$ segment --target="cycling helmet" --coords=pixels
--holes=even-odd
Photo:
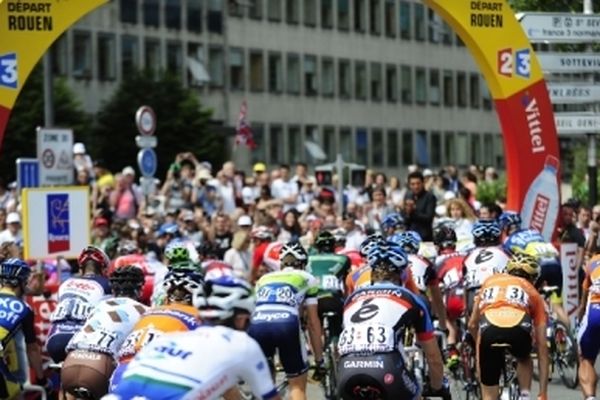
[[[145,282],[145,276],[142,270],[138,267],[134,265],[127,265],[114,270],[110,275],[109,279],[113,293],[117,296],[122,295],[134,295],[137,299]]]
[[[135,254],[139,252],[139,248],[138,243],[132,240],[123,240],[119,242],[117,249],[117,255],[121,256],[124,255],[128,255]]]
[[[335,247],[344,247],[346,243],[346,237],[347,233],[345,229],[341,228],[336,228],[332,233],[334,237],[335,241]]]
[[[5,281],[11,284],[18,285],[24,285],[27,281],[31,272],[30,266],[24,261],[18,258],[11,258],[3,261],[0,265],[0,280]]]
[[[514,211],[504,211],[498,219],[501,229],[511,228],[513,227],[520,228],[522,223],[521,217],[519,213]]]
[[[437,246],[442,249],[455,248],[457,240],[457,236],[455,230],[450,226],[445,224],[434,230],[433,235],[433,243]]]
[[[171,271],[165,277],[163,283],[167,298],[171,302],[182,302],[190,304],[195,304],[199,302],[199,298],[204,297],[204,282],[202,274],[194,272],[184,271]]]
[[[161,225],[157,233],[157,237],[161,237],[166,235],[177,236],[178,236],[179,232],[179,228],[177,224],[172,222],[170,223],[165,223]]]
[[[202,319],[213,320],[226,320],[235,315],[235,311],[241,311],[250,314],[254,311],[255,304],[255,300],[252,293],[252,286],[244,280],[233,276],[224,276],[206,281],[206,296],[199,296],[195,298],[194,306],[199,309],[199,313]]]
[[[500,243],[501,231],[500,227],[496,221],[492,220],[479,220],[472,226],[472,234],[474,239],[473,241],[476,246],[486,246],[497,245]]]
[[[386,242],[382,234],[378,232],[370,235],[361,243],[359,250],[362,257],[367,257],[369,253],[374,247],[383,242]]]
[[[387,241],[376,246],[370,251],[367,257],[369,266],[374,270],[381,268],[385,268],[397,271],[402,271],[408,266],[408,260],[406,254],[402,248],[397,244],[393,242]]]
[[[167,245],[164,252],[164,257],[168,260],[170,264],[185,261],[190,261],[190,256],[189,251],[186,243],[179,239],[172,239]]]
[[[298,268],[303,268],[306,264],[308,260],[308,255],[306,251],[300,243],[296,241],[292,242],[288,242],[281,248],[279,256],[279,260],[281,268],[289,267]]]
[[[405,227],[405,221],[403,217],[398,213],[391,213],[386,215],[380,225],[383,230],[387,231],[390,229],[398,230],[397,229]]]
[[[106,269],[110,265],[110,260],[106,254],[100,248],[93,246],[88,246],[83,249],[78,259],[78,266],[83,267],[89,262],[93,262],[102,271]]]
[[[333,253],[335,249],[335,239],[334,235],[330,232],[326,230],[321,230],[317,235],[315,239],[314,244],[318,251],[323,252],[329,253]]]
[[[540,275],[540,268],[538,260],[534,257],[526,254],[521,253],[517,253],[508,261],[507,266],[507,273],[511,275],[518,276],[524,278],[528,280],[532,283],[536,282]]]
[[[167,268],[171,271],[176,272],[200,272],[202,268],[200,264],[192,262],[191,260],[183,260],[185,261],[181,261],[170,263]]]
[[[197,250],[198,254],[204,259],[210,259],[217,258],[218,252],[219,250],[217,245],[208,240],[203,240],[201,244],[197,246],[196,250]]]
[[[263,225],[261,225],[251,230],[251,237],[252,239],[263,240],[273,240],[273,234],[272,230],[268,227]]]
[[[419,250],[422,240],[421,236],[417,232],[413,231],[409,231],[398,234],[398,241],[393,241],[398,245],[408,254],[416,254]]]

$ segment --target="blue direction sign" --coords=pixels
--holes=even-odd
[[[152,177],[155,175],[157,167],[157,157],[155,151],[151,148],[142,148],[138,153],[137,159],[139,168],[141,172],[144,177]]]
[[[40,187],[39,174],[39,160],[32,158],[19,158],[16,160],[17,172],[17,185],[19,189],[25,188],[36,187]]]

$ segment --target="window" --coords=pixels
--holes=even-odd
[[[253,122],[252,125],[253,139],[256,144],[256,148],[250,152],[251,156],[251,163],[261,162],[265,162],[266,160],[267,151],[264,125],[261,123]]]
[[[440,74],[439,70],[435,69],[431,69],[429,72],[429,93],[428,95],[430,104],[432,105],[439,106],[441,101],[440,84]]]
[[[230,16],[237,17],[243,17],[244,11],[244,5],[239,2],[235,0],[233,0],[227,2],[228,12]]]
[[[386,67],[386,97],[387,101],[392,102],[396,102],[398,99],[398,82],[397,69],[396,65],[392,64],[388,64]]]
[[[75,32],[73,36],[73,76],[77,78],[91,78],[92,72],[92,49],[91,36],[89,32]]]
[[[387,130],[387,142],[386,146],[387,158],[387,167],[399,167],[398,158],[398,132],[395,130]]]
[[[338,27],[339,30],[347,31],[350,27],[350,16],[349,9],[350,5],[349,4],[350,0],[337,0],[338,4],[337,13],[338,13],[337,17]]]
[[[273,93],[281,93],[283,90],[283,62],[281,53],[269,53],[268,66],[269,91]]]
[[[160,21],[159,0],[144,0],[142,4],[143,9],[143,13],[144,25],[150,27],[159,27]]]
[[[98,34],[98,79],[103,80],[113,80],[116,76],[116,51],[115,36],[111,34]]]
[[[68,74],[68,60],[70,52],[68,48],[67,35],[63,34],[52,46],[51,54],[52,66],[52,71],[54,75],[64,76]]]
[[[453,132],[445,132],[444,135],[445,147],[444,145],[445,153],[445,164],[456,164],[456,148],[455,137]]]
[[[460,107],[467,107],[467,87],[466,74],[463,72],[457,72],[457,105]]]
[[[287,140],[289,155],[289,162],[294,163],[301,162],[303,153],[304,153],[302,136],[301,127],[298,125],[292,125],[288,127],[288,136]]]
[[[380,129],[373,129],[371,135],[372,141],[371,152],[370,150],[371,156],[371,165],[378,166],[384,166],[384,154],[383,131]]]
[[[323,96],[329,97],[333,97],[335,93],[335,75],[334,60],[331,58],[322,58],[322,92]]]
[[[151,40],[149,39],[145,41],[145,68],[153,72],[154,77],[157,78],[159,72],[162,68],[161,46],[159,40]]]
[[[427,9],[428,15],[428,25],[429,41],[432,43],[439,43],[441,40],[442,32],[443,28],[442,19],[435,13],[433,9],[429,8]]]
[[[381,23],[382,25],[381,17],[382,19],[381,11],[381,7],[380,0],[369,0],[369,5],[370,27],[370,33],[374,35],[381,35]]]
[[[317,63],[316,57],[311,55],[304,55],[304,75],[305,95],[310,96],[318,95]]]
[[[223,29],[223,4],[222,0],[208,0],[207,26],[209,32],[221,34]]]
[[[427,84],[426,71],[424,68],[416,67],[415,78],[416,86],[415,97],[416,103],[423,105],[427,102]]]
[[[351,129],[343,126],[340,130],[340,152],[344,160],[355,161],[352,153],[352,134]]]
[[[323,150],[327,156],[327,160],[335,160],[336,156],[336,141],[335,128],[331,126],[325,126],[323,129]]]
[[[449,70],[444,70],[443,84],[444,96],[444,106],[448,107],[452,107],[454,104],[454,78],[453,71]]]
[[[415,33],[415,39],[419,41],[423,41],[426,39],[425,20],[425,9],[424,5],[417,3],[413,4],[414,8]]]
[[[182,49],[180,43],[167,43],[167,71],[175,75],[176,76],[180,76],[182,72],[183,61],[182,58]]]
[[[286,22],[290,24],[297,24],[299,21],[299,15],[300,13],[299,8],[300,4],[299,1],[301,0],[286,0]]]
[[[299,94],[300,92],[301,73],[300,68],[300,57],[296,54],[288,54],[287,59],[287,87],[288,93],[293,94]]]
[[[489,89],[485,80],[483,80],[483,84],[481,86],[481,92],[483,107],[486,110],[492,110],[492,102],[491,95]]]
[[[279,163],[284,162],[284,146],[283,130],[282,126],[278,125],[270,125],[270,141],[269,152],[270,158],[269,163]]]
[[[267,10],[268,18],[270,21],[274,21],[278,22],[281,21],[282,15],[282,4],[283,4],[282,0],[267,0],[268,9]]]
[[[187,0],[187,29],[192,32],[198,33],[202,31],[202,5],[201,0]]]
[[[479,165],[482,162],[481,157],[481,138],[479,134],[475,133],[471,135],[471,164]]]
[[[404,104],[412,104],[413,100],[413,89],[412,82],[413,84],[412,75],[412,66],[402,65],[401,68],[401,99]]]
[[[402,39],[409,40],[411,37],[411,3],[407,1],[403,0],[400,2],[399,11],[400,15],[399,19],[400,31],[400,36]]]
[[[361,100],[366,100],[367,96],[367,88],[366,84],[367,76],[366,66],[365,62],[357,61],[355,64],[355,98]]]
[[[224,83],[224,66],[223,49],[219,47],[211,47],[209,50],[209,75],[211,79],[210,83],[212,87],[222,87]]]
[[[138,38],[134,36],[124,35],[121,40],[121,56],[122,72],[124,76],[133,72],[138,68],[139,64],[139,53]]]
[[[350,98],[352,95],[351,67],[350,61],[340,59],[338,62],[338,73],[339,93],[340,98]]]
[[[371,91],[371,99],[374,101],[382,101],[382,67],[380,63],[371,63],[370,67],[371,77],[370,81]]]
[[[208,81],[208,73],[206,69],[204,49],[203,45],[198,43],[188,42],[187,49],[188,66],[187,71],[188,82],[190,86],[199,87]]]
[[[469,145],[469,140],[468,136],[466,132],[459,132],[456,137],[455,151],[455,155],[456,159],[455,163],[460,166],[465,166],[470,163],[468,156],[470,146]]]
[[[429,152],[427,140],[427,132],[423,130],[417,130],[416,133],[415,144],[416,142],[416,160],[417,164],[427,166],[431,166]]]
[[[250,54],[250,91],[264,91],[264,62],[263,55],[262,51],[251,51]]]
[[[321,0],[321,24],[322,28],[327,29],[331,29],[333,26],[334,13],[333,4],[333,0]]]
[[[495,161],[493,138],[492,134],[488,133],[486,133],[483,137],[483,144],[484,148],[483,153],[483,159],[485,163],[494,163]]]
[[[138,12],[137,4],[138,6],[137,0],[120,0],[120,16],[121,22],[126,23],[137,24],[137,10]]]
[[[480,88],[480,79],[479,74],[475,73],[470,73],[470,82],[469,86],[470,96],[470,102],[471,108],[479,108],[480,106],[481,89]]]
[[[431,166],[442,166],[442,146],[441,135],[439,131],[431,132]]]
[[[231,48],[229,52],[230,84],[230,89],[235,90],[244,90],[244,56],[243,49],[237,48]]]
[[[413,148],[413,132],[410,130],[402,130],[402,165],[407,166],[413,164],[413,159],[414,155]]]
[[[356,129],[355,143],[356,149],[356,162],[360,164],[367,165],[368,161],[368,156],[367,158],[368,150],[368,136],[366,128],[360,127]]]
[[[367,22],[366,17],[366,0],[354,0],[354,27],[355,31],[362,33],[366,32],[366,26]]]
[[[174,29],[181,29],[181,5],[180,0],[166,0],[165,5],[165,23],[167,28]]]
[[[457,35],[455,35],[456,43],[457,46],[460,47],[464,47],[465,45],[461,38]]]
[[[308,26],[316,26],[317,18],[317,9],[316,0],[303,0],[304,2],[304,24]]]
[[[443,44],[447,46],[451,46],[454,34],[452,29],[448,23],[444,21],[442,21],[442,40]]]
[[[250,18],[255,19],[262,19],[263,15],[263,1],[265,0],[252,0],[254,1],[250,2],[249,9],[249,14]]]
[[[395,19],[396,13],[395,9],[396,7],[395,0],[385,0],[385,8],[384,12],[385,22],[385,33],[387,37],[396,37],[396,17]]]

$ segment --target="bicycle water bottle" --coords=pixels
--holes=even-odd
[[[558,175],[559,160],[553,156],[547,156],[545,162],[544,168],[532,182],[527,192],[521,209],[522,223],[522,228],[532,228],[538,230],[543,236],[545,240],[550,241],[552,236],[559,209],[559,198]]]

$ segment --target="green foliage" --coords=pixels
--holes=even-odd
[[[587,145],[581,145],[574,149],[573,153],[574,155],[574,166],[572,178],[572,185],[573,197],[579,199],[584,204],[589,204],[589,187],[587,177]],[[597,187],[600,188],[600,174],[597,180]]]
[[[554,1],[546,0],[509,0],[510,4],[515,11],[544,11],[567,12],[581,12],[583,9],[583,0],[552,0]]]
[[[186,89],[176,77],[164,73],[156,80],[150,72],[135,72],[127,75],[113,95],[101,108],[97,116],[97,123],[86,141],[93,158],[104,160],[110,170],[116,171],[127,165],[136,165],[136,155],[139,150],[135,144],[135,138],[138,134],[135,124],[134,116],[137,109],[142,105],[147,105],[153,108],[157,116],[157,124],[156,135],[158,139],[157,153],[159,164],[157,176],[162,178],[178,152],[187,151],[194,153],[199,160],[205,160],[217,165],[223,161],[225,151],[224,138],[209,127],[208,122],[212,111],[203,109],[195,94],[190,89]]]
[[[502,177],[498,179],[493,181],[482,181],[478,183],[477,188],[477,200],[483,204],[491,203],[495,203],[497,201],[505,201],[507,192],[506,181],[506,177]]]
[[[43,76],[42,62],[40,62],[32,72],[26,82],[17,100],[10,117],[5,134],[5,138],[2,147],[0,161],[0,175],[9,181],[15,179],[15,160],[20,157],[36,157],[36,128],[44,125]],[[55,127],[68,127],[73,129],[76,137],[90,128],[91,119],[82,109],[80,104],[64,79],[57,77],[54,81],[54,101]]]

